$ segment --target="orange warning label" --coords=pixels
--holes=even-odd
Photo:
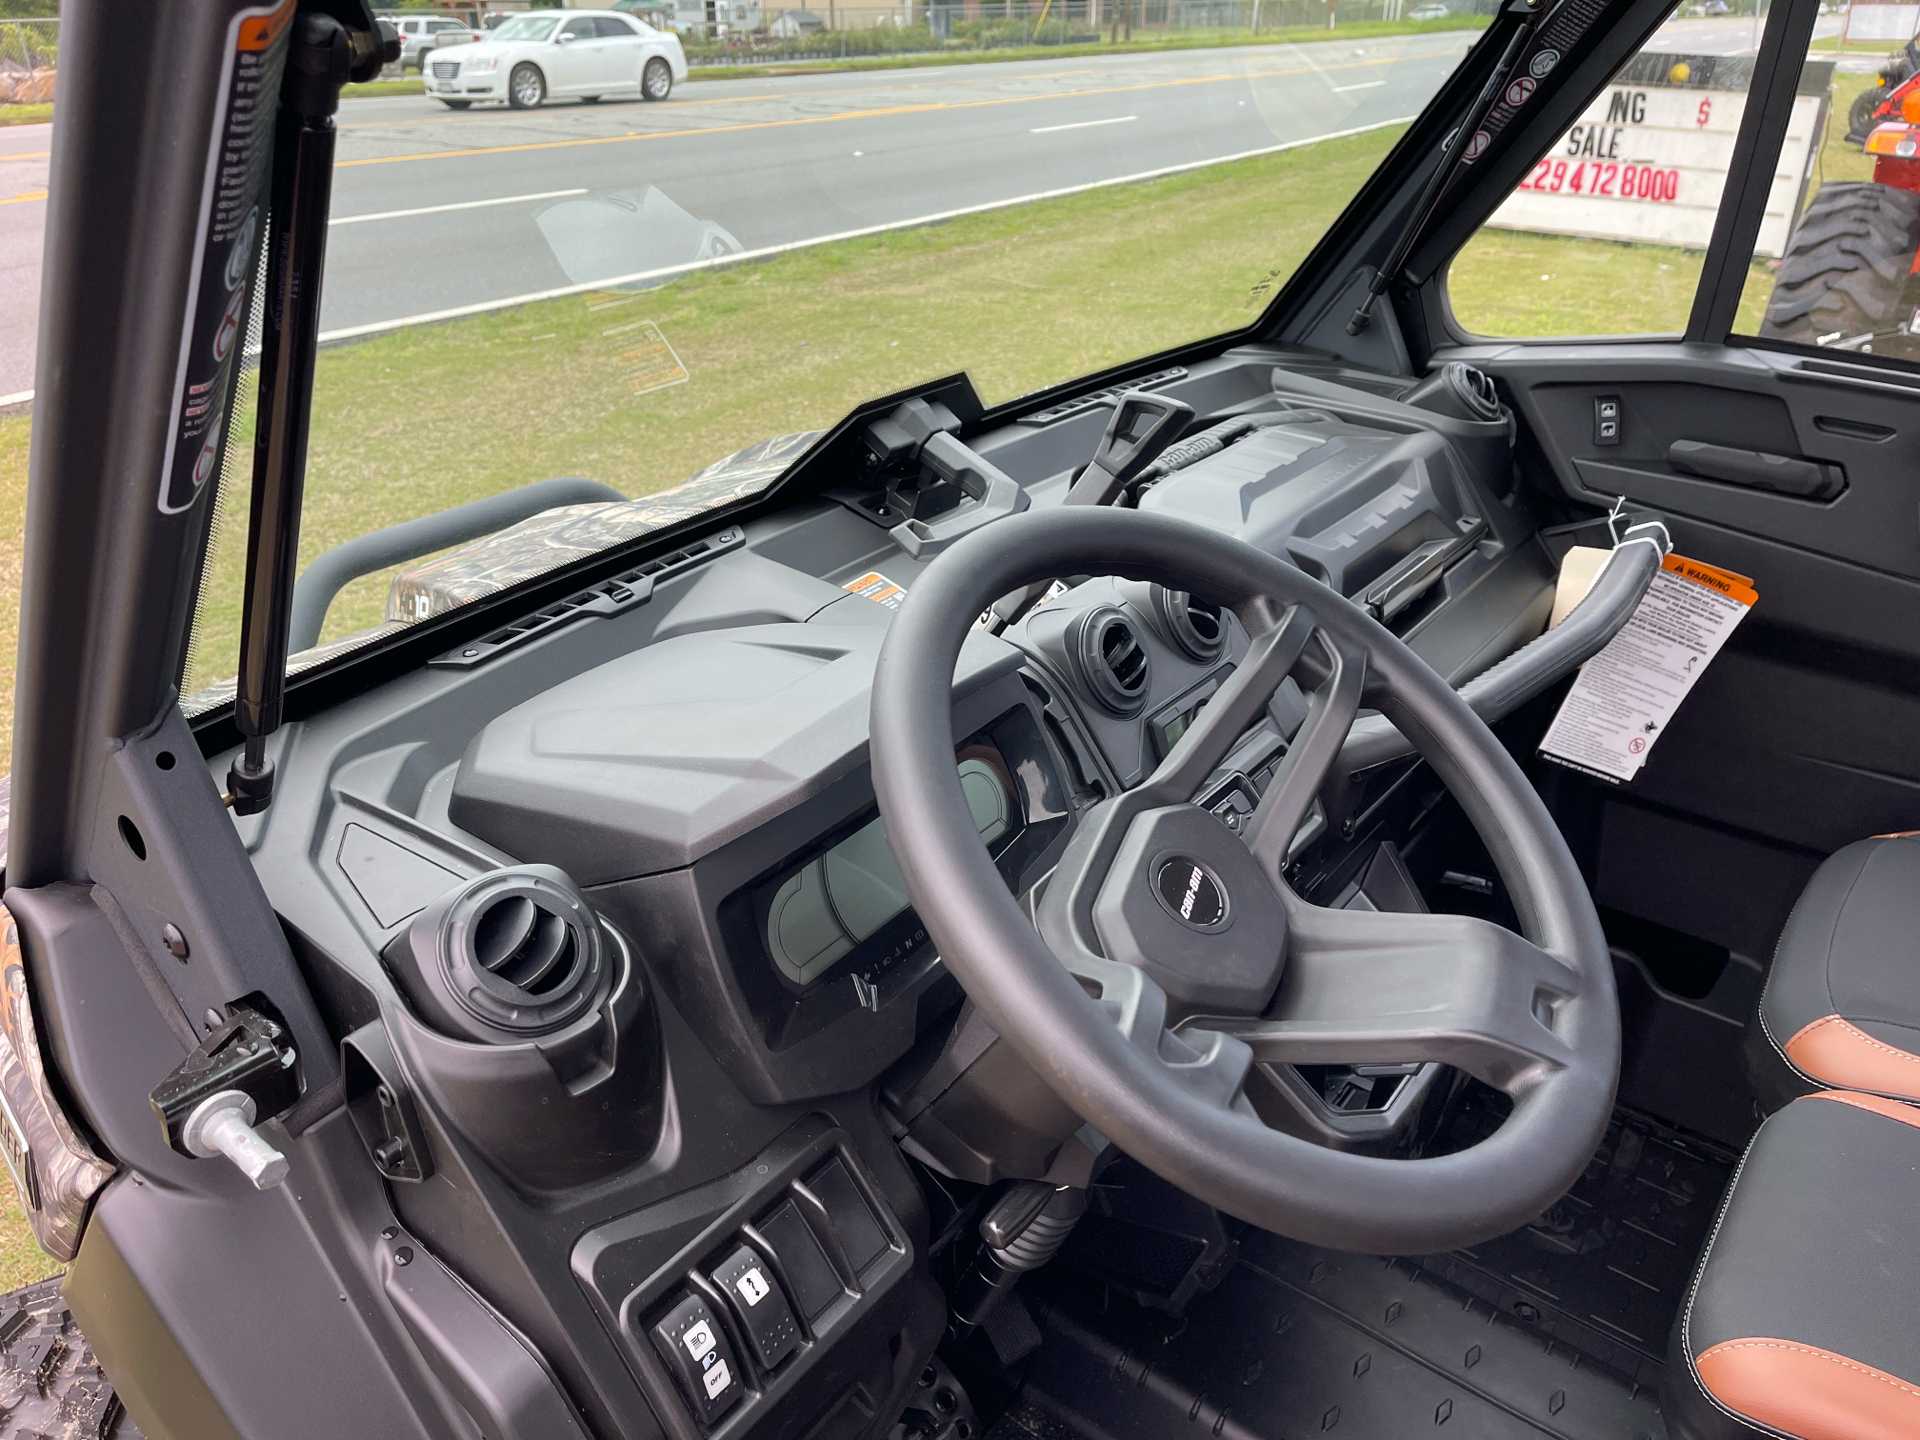
[[[239,25],[236,47],[239,51],[264,51],[293,18],[296,10],[296,0],[284,0],[268,14],[243,16]]]
[[[891,610],[898,610],[905,597],[905,589],[878,572],[869,572],[844,584],[843,589],[873,601]]]
[[[1663,568],[1669,572],[1707,587],[1749,606],[1757,602],[1758,596],[1751,578],[1675,554],[1670,553],[1663,559]]]

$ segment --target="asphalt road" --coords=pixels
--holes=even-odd
[[[1190,165],[1409,118],[1430,99],[1474,36],[1461,32],[1365,40],[682,84],[666,104],[557,102],[535,113],[488,108],[456,114],[424,96],[350,100],[342,106],[322,329],[332,333],[665,268],[725,253],[763,250]],[[0,401],[31,388],[50,127],[0,128]],[[1660,41],[1667,47],[1733,54],[1752,45],[1750,21],[1672,21]]]
[[[1269,148],[1415,115],[1457,63],[1473,35],[1462,32],[1374,40],[682,84],[666,104],[556,102],[534,113],[484,108],[457,115],[425,96],[352,100],[342,105],[322,330],[333,331],[642,272],[736,250],[761,250]],[[45,187],[47,132],[41,126],[0,131],[0,397],[29,388],[42,199],[5,200]]]

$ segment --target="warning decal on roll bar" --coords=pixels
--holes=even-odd
[[[279,91],[295,0],[281,0],[274,5],[242,10],[231,23],[213,125],[195,243],[195,254],[158,501],[162,513],[176,513],[191,506],[220,463],[238,368],[244,362],[245,332],[257,260],[266,225],[266,193]]]
[[[1630,619],[1605,648],[1586,662],[1539,747],[1547,758],[1615,783],[1633,780],[1686,695],[1758,598],[1751,579],[1670,553]]]

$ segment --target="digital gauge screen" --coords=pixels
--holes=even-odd
[[[796,985],[809,985],[846,958],[874,944],[892,953],[899,945],[890,932],[910,906],[905,884],[887,843],[882,820],[877,815],[774,883],[766,908],[763,933],[768,953],[781,974]],[[990,746],[969,746],[959,754],[958,773],[962,790],[983,842],[996,851],[1023,823],[1004,761]]]

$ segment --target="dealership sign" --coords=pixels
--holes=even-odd
[[[1643,241],[1703,250],[1708,245],[1747,96],[1752,58],[1644,53],[1637,56],[1522,180],[1488,223],[1502,228],[1621,241]],[[1779,257],[1804,197],[1802,193],[1818,137],[1832,62],[1810,62],[1806,68],[1770,189],[1755,254]]]

